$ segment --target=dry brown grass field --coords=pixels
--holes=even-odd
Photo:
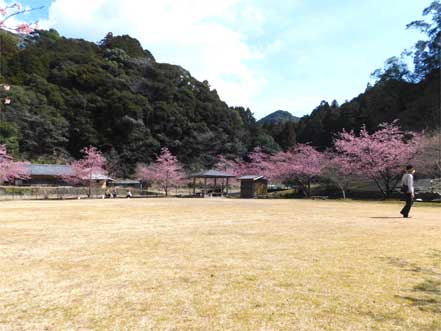
[[[405,221],[397,216],[401,204],[390,203],[290,200],[178,199],[95,200],[32,202],[0,202],[0,330],[73,330],[312,330],[441,330],[441,208],[437,206],[416,206],[413,211],[413,218]]]

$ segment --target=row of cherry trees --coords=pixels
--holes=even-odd
[[[357,135],[354,131],[343,131],[334,139],[334,148],[321,152],[309,145],[299,144],[291,150],[273,155],[268,155],[257,149],[249,156],[248,160],[227,160],[221,157],[217,165],[218,169],[229,171],[238,176],[248,174],[262,174],[274,182],[288,182],[297,183],[306,197],[311,195],[311,185],[317,178],[326,178],[339,187],[344,198],[350,181],[355,178],[367,179],[373,181],[385,197],[390,196],[400,179],[404,166],[413,160],[417,161],[422,167],[437,162],[435,156],[428,154],[428,148],[433,155],[435,138],[424,140],[422,134],[404,131],[403,132],[395,122],[390,124],[382,124],[377,131],[371,134],[363,127]]]
[[[358,178],[372,180],[385,197],[389,197],[398,182],[404,166],[411,161],[422,168],[432,170],[435,177],[441,169],[438,156],[440,152],[439,136],[425,138],[419,133],[402,131],[396,123],[380,125],[378,130],[371,134],[363,127],[358,134],[352,131],[343,131],[335,138],[333,150],[319,151],[308,144],[299,144],[291,150],[274,154],[266,154],[258,147],[244,159],[229,160],[220,155],[216,168],[238,176],[247,175],[264,175],[273,182],[282,183],[296,183],[306,197],[311,195],[311,184],[320,178],[326,178],[339,187],[344,199],[350,181]],[[176,187],[187,183],[184,167],[167,148],[163,148],[154,163],[147,165],[138,165],[136,172],[136,178],[150,185],[154,184],[158,186],[168,195],[170,187]],[[105,175],[106,160],[101,152],[93,146],[82,149],[84,158],[71,163],[71,172],[62,179],[73,184],[89,184],[89,193],[91,182],[100,175]],[[0,145],[0,181],[5,182],[19,178],[23,179],[28,177],[26,163],[14,162],[7,153],[5,146]]]

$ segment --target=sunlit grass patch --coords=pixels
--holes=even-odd
[[[49,202],[9,202],[0,204],[0,330],[388,330],[440,330],[441,221],[438,207],[423,206],[413,210],[413,218],[405,221],[397,216],[400,206],[392,203],[281,200],[178,199],[140,199]]]

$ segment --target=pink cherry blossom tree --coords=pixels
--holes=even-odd
[[[70,173],[61,177],[67,182],[73,184],[88,184],[88,196],[91,197],[91,189],[93,180],[99,176],[105,176],[106,174],[105,168],[106,164],[106,160],[102,153],[96,148],[92,146],[90,146],[82,149],[81,151],[84,155],[83,159],[74,161],[70,165]]]
[[[352,168],[351,159],[345,155],[337,153],[333,151],[329,151],[325,153],[326,164],[322,170],[321,177],[325,178],[329,180],[339,188],[342,194],[342,198],[346,199],[347,195],[346,193],[353,178],[352,173]]]
[[[380,125],[378,131],[371,134],[363,127],[358,135],[351,131],[342,131],[334,141],[334,147],[336,152],[344,157],[350,169],[348,169],[351,174],[370,179],[374,182],[385,197],[389,197],[400,179],[402,171],[406,164],[416,157],[420,149],[421,143],[421,134],[401,130],[395,121],[392,123],[384,123]]]
[[[299,184],[302,192],[306,197],[310,197],[311,193],[311,185],[315,179],[319,177],[326,164],[326,159],[325,155],[309,145],[305,144],[298,144],[296,147],[286,152],[280,152],[276,154],[271,158],[272,164],[268,171],[268,176],[274,180],[277,180],[282,182],[293,181]]]
[[[8,24],[10,20],[14,17],[37,10],[44,8],[43,6],[36,8],[25,8],[19,3],[17,2],[11,5],[7,5],[4,7],[0,7],[0,28],[9,31],[16,33],[24,34],[28,34],[33,32],[38,26],[38,22],[30,23],[32,24],[24,23],[20,23],[13,26]]]
[[[241,160],[237,158],[235,159],[228,159],[223,156],[224,155],[219,155],[217,158],[217,162],[214,167],[216,170],[228,173],[229,174],[235,175],[237,177],[241,176],[243,172],[244,167],[244,161]]]
[[[23,162],[14,162],[12,158],[8,153],[5,145],[0,144],[0,183],[10,182],[16,179],[25,179],[29,178],[29,173],[28,164]]]
[[[257,147],[247,156],[248,162],[243,163],[241,171],[241,175],[262,175],[268,178],[272,177],[272,169],[274,164],[271,159],[271,154],[266,153],[259,147]]]
[[[26,35],[32,33],[38,26],[38,21],[30,24],[26,23],[21,23],[13,25],[13,26],[9,24],[11,19],[17,16],[37,10],[44,8],[44,6],[36,8],[25,8],[18,2],[11,5],[7,5],[4,7],[0,7],[0,29],[12,32],[17,34]],[[0,82],[0,88],[7,92],[10,91],[11,86],[5,83]],[[6,105],[11,104],[12,100],[10,97],[7,96],[3,98],[2,103]],[[3,50],[0,47],[0,58]]]
[[[424,174],[429,176],[433,178],[441,178],[441,132],[436,133],[428,135],[422,138],[421,143],[421,152],[418,158],[417,162],[415,162],[416,167],[422,170]]]
[[[154,182],[155,176],[155,170],[153,166],[153,165],[148,166],[144,164],[138,164],[136,168],[135,175],[138,180],[145,184],[147,188],[151,186]]]
[[[164,147],[154,163],[149,166],[142,166],[138,167],[137,176],[139,180],[145,181],[157,184],[164,191],[166,196],[168,196],[169,188],[172,187],[177,187],[185,182],[185,173],[183,167],[176,158],[169,150],[170,149]]]
[[[269,172],[272,167],[271,155],[264,152],[260,147],[256,147],[253,151],[246,156],[247,161],[238,158],[230,160],[221,155],[218,157],[218,161],[215,166],[215,169],[229,173],[237,176],[238,177],[246,175],[262,175],[267,177],[270,175]]]

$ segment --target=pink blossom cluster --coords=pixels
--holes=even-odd
[[[23,9],[23,6],[19,3],[15,3],[15,4],[1,8],[0,9],[0,14],[3,18],[0,21],[0,28],[1,28],[23,34],[28,34],[33,32],[37,27],[37,22],[30,24],[24,23],[20,24],[15,27],[11,27],[7,25],[7,21],[11,18],[18,15],[35,10],[36,9]]]
[[[385,197],[389,196],[399,180],[404,168],[410,161],[415,160],[422,149],[422,134],[418,133],[405,131],[401,130],[396,121],[392,123],[384,123],[380,125],[378,130],[371,135],[364,126],[358,135],[353,132],[342,131],[337,138],[334,143],[335,154],[337,159],[340,159],[339,167],[343,170],[343,174],[347,173],[363,178],[373,180]]]
[[[222,171],[239,177],[247,175],[263,175],[269,177],[271,174],[271,155],[264,152],[260,147],[256,147],[252,152],[247,155],[248,162],[239,158],[235,159],[227,159],[221,155],[218,156],[218,161],[215,166],[216,170]]]
[[[3,87],[3,90],[7,92],[9,92],[11,88],[10,85],[6,84],[0,84],[0,87]],[[11,104],[11,98],[7,97],[5,97],[2,102],[6,105],[7,105]]]
[[[160,154],[154,163],[148,166],[143,165],[139,165],[137,169],[137,178],[142,181],[151,184],[155,184],[164,190],[165,194],[168,195],[168,191],[170,187],[176,187],[184,183],[185,179],[185,174],[183,166],[179,162],[176,157],[172,154],[168,148],[162,148]]]
[[[323,168],[326,164],[326,162],[324,154],[318,151],[312,146],[305,144],[298,144],[296,147],[286,152],[281,152],[276,154],[271,158],[272,162],[272,166],[270,178],[277,179],[281,181],[290,180],[302,180],[309,181],[321,174]]]
[[[416,166],[420,169],[424,169],[424,173],[434,178],[441,177],[441,132],[438,132],[429,134],[422,138],[421,143],[422,148],[420,150],[419,156],[415,163]]]
[[[226,159],[222,156],[219,156],[216,168],[238,176],[249,175],[262,175],[275,181],[282,181],[296,177],[300,174],[307,176],[317,176],[320,172],[324,163],[324,158],[322,154],[312,147],[308,145],[298,144],[295,148],[286,152],[280,152],[273,155],[264,152],[259,147],[253,150],[247,157],[248,161],[238,159],[230,160]]]
[[[64,175],[63,178],[66,182],[74,184],[83,183],[90,183],[95,176],[104,175],[106,174],[105,168],[106,160],[102,153],[96,148],[92,146],[90,146],[82,149],[81,151],[84,155],[83,159],[74,161],[70,164],[71,170],[70,174]]]
[[[12,158],[8,153],[5,145],[0,144],[0,183],[10,182],[16,179],[25,179],[29,177],[29,171],[27,163],[21,162],[14,162]]]
[[[413,132],[402,131],[396,123],[384,123],[379,126],[379,130],[371,134],[363,127],[358,136],[353,132],[342,131],[334,143],[335,149],[338,155],[341,155],[349,165],[352,173],[373,178],[388,174],[392,175],[400,173],[404,165],[414,158],[417,154],[420,148],[421,135]]]
[[[23,9],[23,6],[19,2],[5,7],[0,7],[0,29],[3,29],[17,33],[26,35],[31,33],[38,28],[38,22],[30,24],[26,23],[21,23],[14,27],[8,26],[8,22],[12,17],[39,9],[44,7],[37,8]],[[10,105],[13,99],[6,97],[1,102],[6,105]],[[10,86],[8,85],[3,85],[4,91],[10,91]]]

